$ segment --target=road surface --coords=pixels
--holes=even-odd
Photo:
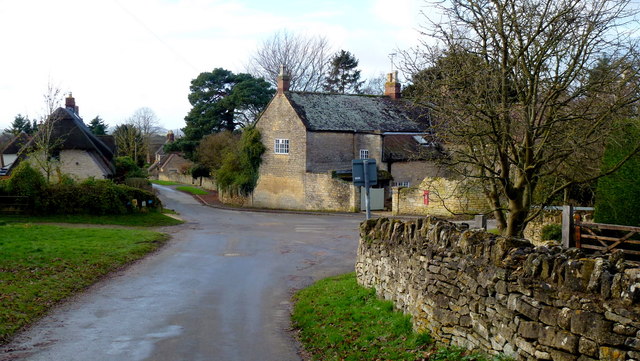
[[[202,206],[191,197],[168,187],[158,187],[161,198],[166,207],[174,209],[189,223],[164,229],[174,237],[161,251],[99,283],[60,307],[0,350],[0,360],[80,360],[84,361],[115,360],[121,361],[164,360],[249,360],[274,361],[300,360],[298,347],[289,331],[290,298],[292,290],[304,287],[320,278],[353,271],[357,244],[357,229],[362,217],[248,212],[218,209]]]

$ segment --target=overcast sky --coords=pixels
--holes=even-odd
[[[294,1],[236,0],[0,0],[0,128],[7,129],[17,114],[27,115],[30,119],[39,118],[44,112],[43,96],[49,81],[66,93],[71,91],[86,123],[98,115],[110,126],[120,124],[138,108],[150,107],[166,129],[184,128],[184,117],[191,107],[187,100],[190,82],[200,73],[220,67],[236,72],[244,72],[248,59],[264,39],[283,29],[300,34],[326,36],[336,50],[346,49],[358,58],[365,78],[390,71],[389,53],[415,45],[418,39],[419,11],[425,3],[421,0],[300,0]]]

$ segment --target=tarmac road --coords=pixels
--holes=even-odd
[[[283,361],[300,359],[298,346],[289,330],[290,299],[292,290],[304,287],[320,278],[353,271],[358,238],[357,231],[362,216],[340,216],[250,212],[218,209],[202,206],[191,197],[168,187],[156,187],[165,206],[176,210],[189,223],[164,229],[174,237],[161,251],[99,283],[53,312],[0,350],[0,360],[58,360],[73,361],[123,360],[130,361],[153,360],[240,360]]]

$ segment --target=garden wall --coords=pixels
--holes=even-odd
[[[437,341],[477,349],[490,353],[504,353],[518,360],[640,360],[640,269],[623,260],[619,252],[607,257],[587,258],[577,249],[533,247],[528,241],[501,237],[478,231],[460,231],[455,225],[430,217],[406,222],[381,218],[362,223],[356,268],[359,284],[376,289],[379,296],[394,302],[398,308],[413,316],[414,328],[419,331],[428,330]]]
[[[402,188],[392,188],[392,211],[393,215],[402,215],[406,214],[417,215],[426,215],[448,217],[458,214],[469,214],[484,213],[486,210],[486,201],[483,194],[479,190],[461,186],[460,182],[455,180],[439,177],[426,177],[418,187]]]
[[[185,184],[191,184],[195,185],[200,186],[200,178],[195,179],[190,175],[186,175],[172,172],[170,173],[161,173],[157,176],[159,180],[179,182]],[[217,186],[214,178],[210,177],[202,177],[202,188],[210,190],[217,190]]]

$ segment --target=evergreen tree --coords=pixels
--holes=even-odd
[[[252,124],[271,99],[274,91],[264,79],[254,77],[248,74],[235,74],[230,71],[221,68],[217,68],[210,72],[204,72],[191,82],[189,100],[193,107],[185,118],[186,126],[183,130],[188,141],[198,141],[206,135],[224,130],[231,131]]]
[[[361,89],[359,88],[363,85],[364,81],[360,81],[361,74],[360,70],[357,70],[358,62],[354,55],[347,51],[342,50],[338,53],[336,53],[330,62],[330,69],[326,78],[324,87],[325,91],[332,93],[338,93],[343,94],[350,93],[361,94]]]
[[[14,121],[11,123],[11,127],[4,130],[5,133],[11,133],[9,134],[17,135],[23,132],[29,134],[33,134],[34,130],[29,119],[25,116],[19,114],[15,116]],[[35,126],[35,120],[34,123]]]
[[[95,118],[91,120],[89,124],[87,126],[91,131],[93,134],[98,135],[106,135],[106,133],[107,125],[105,124],[103,119],[102,119],[98,116],[95,117]]]

